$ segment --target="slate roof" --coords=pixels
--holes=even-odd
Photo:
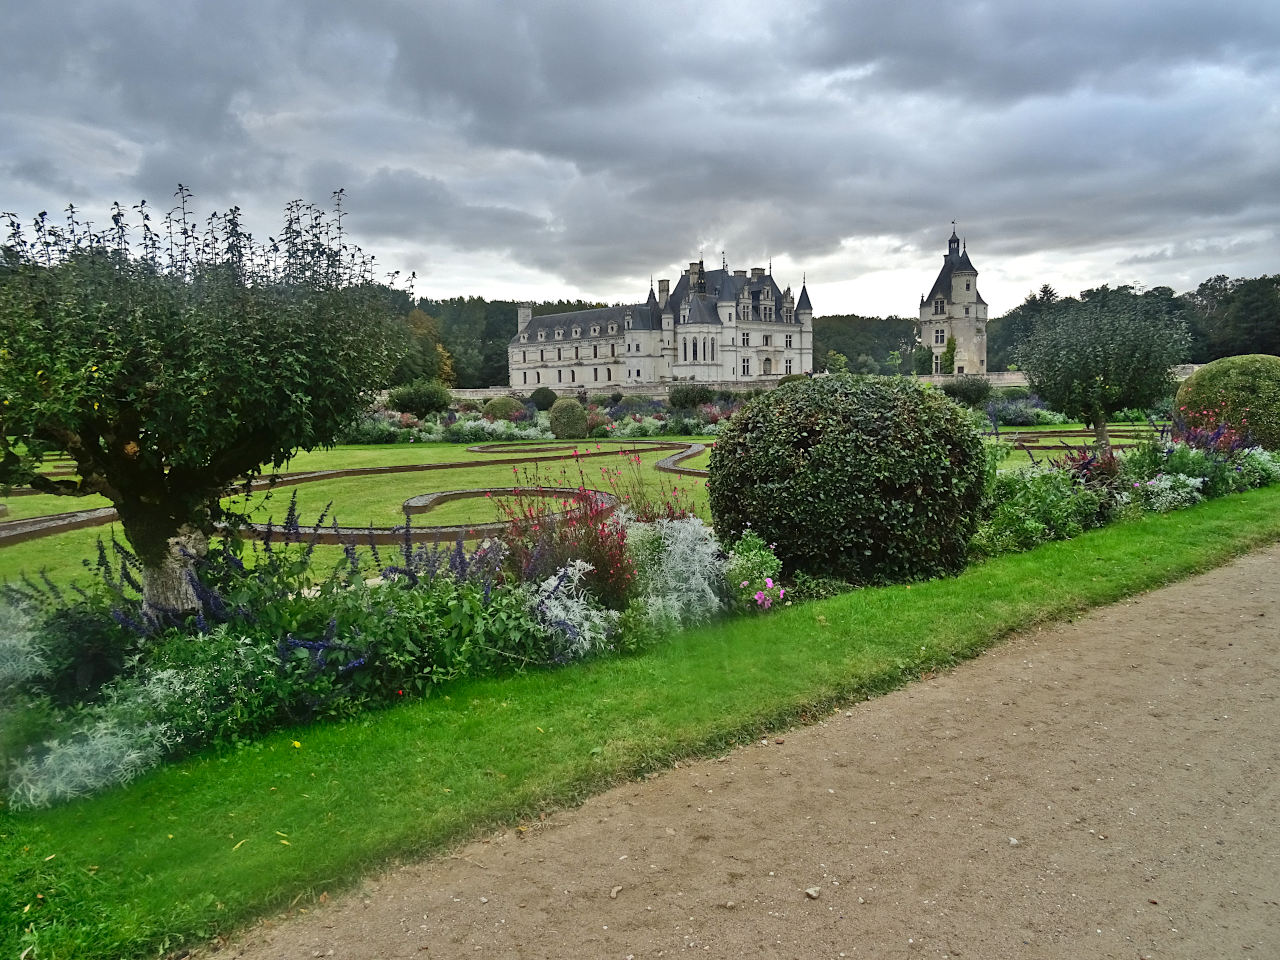
[[[812,311],[812,306],[807,291],[807,285],[802,285],[800,296],[796,304],[795,309],[797,313],[803,310]]]
[[[514,345],[520,343],[520,332],[528,334],[530,342],[536,341],[537,332],[544,329],[547,333],[547,341],[551,342],[556,328],[564,328],[566,337],[570,337],[573,325],[582,327],[581,339],[591,339],[590,328],[594,323],[601,327],[599,337],[609,337],[608,326],[610,322],[616,323],[619,332],[614,337],[622,333],[627,312],[631,312],[633,330],[644,330],[661,329],[661,313],[658,309],[656,298],[651,291],[649,302],[629,305],[617,305],[534,317],[523,331],[519,331],[509,342]]]
[[[948,252],[944,257],[944,263],[936,280],[927,296],[922,299],[922,303],[931,301],[939,297],[950,300],[952,293],[952,277],[955,272],[969,272],[976,275],[977,271],[968,256],[967,249],[962,249],[957,253]],[[974,287],[976,303],[986,305],[986,302]],[[950,241],[952,246],[958,243],[959,239],[953,231]]]

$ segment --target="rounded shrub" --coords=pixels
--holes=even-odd
[[[1280,450],[1280,356],[1255,354],[1223,358],[1212,362],[1195,371],[1179,388],[1174,405],[1175,418],[1191,427],[1212,428],[1224,423],[1247,434],[1252,442],[1269,450]]]
[[[705,384],[687,383],[671,385],[668,394],[668,403],[673,410],[690,410],[704,404],[711,403],[715,398],[715,392]]]
[[[553,434],[557,439],[581,439],[587,437],[587,415],[585,410],[577,400],[572,398],[561,398],[554,403],[550,410],[550,427]]]
[[[484,416],[510,421],[518,415],[524,413],[524,404],[515,398],[508,396],[501,396],[493,398],[486,402],[482,410]]]
[[[1029,386],[1019,385],[1010,385],[999,389],[997,392],[1001,399],[1013,401],[1028,399],[1031,395]]]
[[[453,399],[446,385],[434,380],[420,379],[389,391],[387,402],[389,407],[400,412],[407,412],[419,418],[423,418],[447,410]]]
[[[788,383],[747,403],[721,430],[710,460],[708,490],[715,531],[721,542],[735,542],[748,528],[770,543],[788,571],[836,577],[855,583],[879,583],[918,579],[959,572],[966,563],[968,544],[976,527],[986,474],[983,444],[967,413],[940,393],[905,378],[865,377],[826,377]]]
[[[810,379],[806,374],[798,373],[800,374],[789,374],[784,376],[779,380],[777,385],[780,386],[784,384],[801,380]]]
[[[979,407],[985,404],[992,395],[992,386],[990,381],[984,377],[973,375],[962,374],[955,377],[942,385],[943,392],[957,402],[972,407]]]
[[[549,387],[543,386],[534,390],[529,398],[540,411],[547,411],[556,403],[558,396],[554,390]]]

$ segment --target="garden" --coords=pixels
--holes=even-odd
[[[13,512],[0,526],[0,754],[6,798],[0,821],[0,897],[17,912],[0,933],[5,953],[34,957],[113,957],[165,953],[337,888],[387,860],[434,852],[488,827],[576,801],[603,785],[756,736],[972,656],[1013,630],[1175,579],[1280,536],[1276,358],[1234,358],[1202,369],[1180,389],[1170,415],[1109,441],[1105,416],[1128,417],[1126,390],[1072,396],[1064,406],[1088,415],[1099,443],[1078,443],[1064,414],[965,381],[946,393],[905,377],[797,377],[771,391],[729,396],[681,383],[666,404],[628,396],[496,398],[481,406],[453,400],[440,384],[416,383],[363,407],[393,356],[380,332],[386,304],[328,245],[334,232],[297,209],[281,253],[243,259],[235,222],[214,221],[215,243],[137,257],[47,234],[41,250],[69,242],[63,261],[27,263],[0,278],[7,320],[0,460]],[[136,337],[138,290],[160,323]],[[228,273],[198,259],[212,250],[238,267]],[[87,510],[60,516],[69,493]],[[334,342],[317,353],[317,326]],[[1061,442],[1027,442],[1058,429]]]

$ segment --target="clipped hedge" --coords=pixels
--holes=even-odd
[[[1190,426],[1213,427],[1220,423],[1226,423],[1247,433],[1253,442],[1269,450],[1280,450],[1280,357],[1262,354],[1223,357],[1196,370],[1179,388],[1174,405],[1176,418]]]
[[[419,418],[424,418],[447,410],[452,401],[452,397],[448,387],[439,381],[421,379],[389,391],[387,402],[389,406],[396,411],[409,413]]]
[[[550,410],[550,427],[554,436],[558,439],[581,439],[587,437],[587,413],[577,399],[565,397],[555,401]]]
[[[992,383],[984,377],[976,375],[961,374],[942,384],[943,392],[957,402],[973,407],[981,407],[988,401],[992,394]]]
[[[668,392],[668,403],[673,410],[692,410],[701,405],[711,403],[715,398],[715,391],[704,384],[687,383],[672,385]]]
[[[749,528],[777,547],[775,551],[788,570],[841,578],[859,584],[914,580],[959,572],[964,566],[983,494],[987,466],[981,439],[967,413],[939,392],[904,378],[836,376],[788,383],[747,403],[722,429],[710,461],[708,491],[715,532],[722,542],[734,542]]]
[[[483,415],[494,419],[511,420],[517,415],[524,411],[524,405],[514,397],[506,396],[494,397],[486,402],[482,410]]]
[[[534,390],[530,396],[531,402],[536,406],[539,411],[547,411],[556,403],[558,396],[556,392],[549,387],[541,386]]]

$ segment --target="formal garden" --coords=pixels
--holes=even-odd
[[[1165,366],[1145,395],[1092,377],[1051,403],[965,381],[944,392],[906,377],[837,376],[793,379],[765,393],[713,396],[690,384],[662,404],[624,396],[499,398],[477,408],[426,382],[367,404],[389,356],[378,336],[379,296],[298,210],[291,256],[239,261],[235,222],[215,221],[207,247],[126,254],[120,238],[63,240],[63,257],[24,262],[4,276],[3,459],[11,540],[0,539],[0,749],[5,789],[0,838],[3,951],[32,958],[150,956],[216,937],[266,912],[309,902],[386,862],[440,851],[464,837],[580,799],[605,785],[736,744],[971,657],[1015,630],[1175,580],[1280,536],[1280,359],[1235,357],[1205,367],[1174,394]],[[63,523],[67,493],[101,514]],[[141,301],[164,321],[142,333]],[[257,279],[217,269],[228,258]]]

